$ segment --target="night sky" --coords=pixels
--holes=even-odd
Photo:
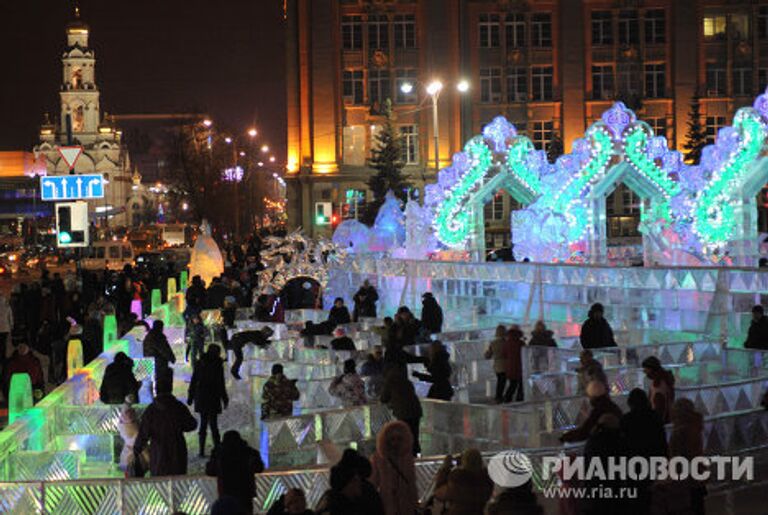
[[[96,81],[101,93],[101,110],[117,114],[187,112],[208,112],[218,125],[234,130],[244,130],[254,122],[265,141],[278,151],[279,159],[284,156],[285,120],[282,0],[79,0],[82,18],[90,27],[90,44],[96,53]],[[61,53],[65,45],[65,26],[73,17],[73,0],[1,0],[0,5],[0,41],[3,54],[3,70],[0,74],[0,150],[30,150],[37,141],[37,131],[45,113],[58,114],[58,93],[61,80]]]

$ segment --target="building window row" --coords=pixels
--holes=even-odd
[[[508,68],[506,78],[506,103],[523,102],[528,100],[539,101],[545,101],[553,99],[553,66],[534,66],[529,68],[520,66]],[[502,68],[494,67],[492,68],[480,68],[479,73],[480,103],[502,103],[504,97],[502,89]]]
[[[392,79],[393,71],[389,69],[367,69],[367,101],[365,95],[365,73],[363,69],[344,70],[342,76],[342,89],[345,103],[355,105],[365,105],[366,103],[371,105],[380,104],[389,99],[398,104],[415,104],[418,100],[417,87],[406,93],[402,89],[403,84],[408,83],[413,84],[417,79],[417,73],[415,69],[394,69],[394,94],[393,96]]]
[[[500,48],[502,39],[508,49],[524,48],[529,44],[534,47],[547,48],[552,47],[552,22],[550,13],[534,13],[529,16],[530,23],[526,21],[526,16],[520,13],[508,13],[502,20],[502,15],[491,13],[484,13],[479,16],[478,26],[479,48]],[[525,36],[530,33],[530,44]]]
[[[618,74],[619,85],[616,89],[614,82],[614,64],[597,64],[591,66],[592,90],[592,98],[600,100],[607,100],[626,94],[638,94],[639,86],[637,79],[639,75],[635,67],[620,67]],[[643,65],[644,89],[644,95],[648,98],[661,98],[665,97],[666,67],[665,63],[648,63]]]
[[[361,15],[348,15],[342,16],[341,24],[342,42],[342,49],[349,51],[356,51],[363,50],[364,34],[367,30],[368,51],[381,50],[388,52],[390,48],[390,28],[395,49],[413,49],[417,47],[416,34],[416,16],[411,14],[398,14],[391,18],[382,14],[371,14],[366,19]]]
[[[621,45],[638,45],[641,39],[640,29],[641,25],[641,14],[636,10],[621,10],[615,17],[613,11],[605,10],[596,10],[591,12],[591,37],[592,45],[599,46],[612,45],[615,40]],[[666,15],[664,9],[650,9],[642,12],[642,24],[644,35],[645,44],[661,44],[666,42]],[[614,25],[617,30],[614,35]]]
[[[728,95],[727,72],[724,64],[718,63],[707,63],[706,68],[706,90],[707,96],[714,97],[724,96]],[[753,69],[750,67],[734,67],[732,70],[732,95],[737,96],[751,96],[755,94],[753,90]],[[768,79],[768,74],[766,68],[760,68],[758,71],[758,91],[764,90]]]
[[[369,127],[364,125],[352,125],[343,127],[342,135],[343,153],[343,163],[349,165],[364,166],[369,156],[369,150],[381,128],[378,124]],[[418,126],[413,124],[397,126],[400,136],[401,160],[408,165],[419,164],[419,141]]]

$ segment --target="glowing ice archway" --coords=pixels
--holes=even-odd
[[[515,127],[502,116],[498,116],[483,129],[483,134],[468,141],[463,151],[453,155],[452,165],[438,172],[438,183],[425,187],[425,204],[435,213],[433,225],[437,239],[444,245],[451,248],[463,249],[469,244],[476,250],[481,250],[484,245],[483,205],[499,190],[503,189],[519,202],[526,205],[532,202],[541,194],[540,177],[550,166],[543,151],[537,151],[529,138],[517,134]]]

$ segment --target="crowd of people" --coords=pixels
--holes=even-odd
[[[120,351],[107,367],[99,390],[101,403],[121,405],[119,431],[123,444],[119,465],[128,477],[183,475],[190,461],[184,433],[198,430],[198,457],[207,458],[206,473],[217,478],[220,496],[213,513],[251,513],[255,489],[254,475],[265,470],[261,456],[235,429],[220,434],[218,419],[229,403],[225,373],[239,379],[245,345],[268,346],[273,332],[267,327],[228,335],[238,307],[253,307],[253,319],[263,322],[284,322],[284,310],[312,289],[301,286],[292,300],[278,294],[258,294],[259,242],[254,241],[227,249],[227,271],[208,285],[194,276],[185,294],[185,359],[193,369],[185,403],[173,394],[175,356],[161,320],[155,320],[143,338],[143,355],[155,359],[155,391],[151,402],[139,417],[135,407],[141,386],[133,374],[133,359]],[[407,365],[422,365],[411,373],[413,379],[429,383],[428,399],[450,401],[454,396],[454,373],[448,351],[439,339],[444,323],[443,310],[431,292],[422,295],[420,319],[405,305],[372,330],[380,336],[381,344],[372,347],[364,360],[346,359],[342,373],[331,381],[328,390],[345,408],[381,401],[395,417],[378,433],[375,452],[368,458],[351,448],[330,469],[330,488],[311,511],[301,489],[290,489],[273,504],[269,514],[411,514],[419,510],[434,514],[543,513],[530,482],[496,492],[478,449],[466,449],[459,458],[447,456],[436,477],[434,492],[424,505],[419,504],[414,463],[421,453],[419,429],[423,412]],[[135,270],[129,266],[121,271],[94,274],[82,271],[69,276],[43,274],[39,282],[20,286],[10,299],[0,296],[0,337],[4,393],[7,398],[11,374],[28,372],[37,395],[42,396],[48,383],[56,385],[66,377],[66,344],[72,337],[82,340],[86,363],[101,352],[104,316],[115,314],[121,334],[144,322],[130,310],[132,301],[141,300],[146,314],[151,289],[163,289],[173,270]],[[580,388],[589,401],[590,412],[579,425],[559,436],[563,443],[585,442],[584,456],[603,459],[609,456],[701,456],[703,419],[689,399],[675,397],[675,376],[653,355],[641,362],[650,388],[630,391],[625,412],[610,398],[611,385],[594,351],[618,345],[602,304],[593,304],[581,329],[580,342],[583,349],[577,371]],[[497,383],[493,403],[508,403],[524,401],[523,346],[557,347],[554,332],[538,320],[528,339],[519,325],[498,326],[484,356],[492,361]],[[354,294],[352,311],[337,297],[323,322],[307,322],[302,333],[305,345],[319,347],[315,336],[332,335],[329,345],[334,350],[357,351],[355,341],[345,330],[345,325],[379,315],[377,289],[367,281]],[[664,513],[658,506],[674,496],[676,505],[684,504],[689,513],[702,513],[706,491],[703,484],[664,485],[638,482],[639,497],[627,505],[608,500],[580,501],[578,513],[615,514],[619,506],[629,513]],[[264,420],[291,416],[301,391],[280,364],[274,364],[262,390],[261,416]],[[768,350],[768,320],[761,306],[755,306],[745,348]],[[214,333],[203,321],[203,310],[219,310],[223,325]],[[234,363],[225,365],[226,351],[233,351]],[[672,424],[671,436],[667,441],[664,424]],[[213,442],[206,446],[209,429]]]

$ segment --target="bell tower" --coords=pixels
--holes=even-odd
[[[89,26],[80,19],[79,7],[75,7],[75,19],[67,25],[66,31],[67,37],[67,46],[62,56],[63,74],[63,80],[60,93],[61,109],[60,126],[57,130],[60,134],[60,141],[67,143],[70,137],[85,145],[96,139],[100,123],[99,92],[95,83],[95,55],[93,50],[88,46]]]

